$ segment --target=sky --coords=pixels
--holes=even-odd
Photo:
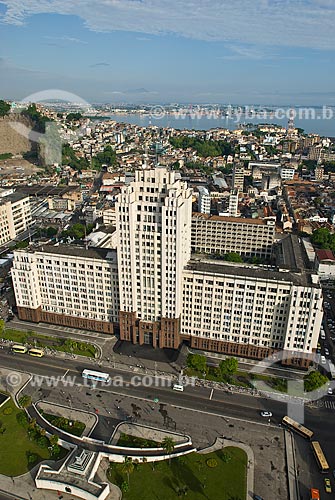
[[[74,94],[89,102],[134,103],[202,103],[298,105],[335,105],[335,0],[0,0],[0,98],[20,100],[43,91],[52,98],[57,98],[57,89]]]

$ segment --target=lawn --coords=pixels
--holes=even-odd
[[[254,388],[253,381],[260,380],[264,382],[269,386],[266,390],[271,390],[271,388],[277,391],[283,392],[287,392],[287,380],[282,378],[276,377],[272,377],[268,375],[255,373],[246,372],[238,370],[237,373],[232,376],[228,382],[232,385],[249,388]],[[212,366],[208,366],[208,372],[204,378],[203,373],[188,367],[185,370],[185,374],[191,377],[193,376],[201,379],[205,379],[210,381],[221,382],[226,382],[216,368]]]
[[[19,343],[23,344],[27,343],[34,347],[48,348],[63,352],[90,357],[95,357],[96,351],[95,346],[89,343],[75,340],[67,339],[39,334],[33,331],[23,331],[15,329],[5,329],[2,334],[3,338]]]
[[[202,455],[195,453],[171,460],[171,464],[167,461],[159,462],[154,465],[149,463],[137,465],[129,478],[129,490],[123,493],[122,500],[177,500],[186,493],[186,498],[193,500],[246,500],[246,481],[247,457],[244,451],[238,448],[229,447],[210,454]],[[108,474],[109,480],[121,487],[127,480],[127,474],[122,472],[122,464],[112,464]],[[214,459],[214,468],[208,465],[209,459]]]
[[[36,442],[29,439],[27,432],[27,427],[19,423],[17,419],[19,415],[25,413],[14,405],[13,400],[9,400],[5,405],[0,408],[0,473],[9,476],[17,476],[26,472],[39,462],[46,459],[50,459],[50,452],[48,448],[39,446]],[[34,454],[36,459],[33,463],[28,464],[28,456]],[[66,452],[63,448],[60,456],[65,456]]]
[[[76,436],[82,436],[85,429],[85,423],[75,420],[70,420],[65,418],[50,414],[42,412],[43,417],[47,420],[52,424],[62,430]]]

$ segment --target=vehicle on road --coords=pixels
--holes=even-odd
[[[253,496],[253,500],[262,500],[264,499],[260,496],[255,494]]]
[[[272,412],[268,411],[261,411],[261,413],[260,413],[262,417],[268,418],[272,417]]]
[[[85,379],[93,380],[95,381],[108,382],[110,381],[110,375],[107,373],[85,369],[84,369],[82,373],[82,377]]]
[[[321,364],[326,364],[326,360],[325,356],[322,355],[321,358]]]
[[[312,449],[318,465],[321,473],[325,473],[329,472],[330,467],[322,450],[320,443],[317,441],[312,441],[311,446],[312,444]]]
[[[326,336],[325,337],[325,332],[321,332],[321,334],[320,335],[322,340],[325,340]]]
[[[326,347],[324,350],[326,356],[329,356],[329,351]]]
[[[173,390],[183,392],[184,390],[184,386],[182,385],[176,384],[175,383],[172,387]]]
[[[292,430],[296,432],[302,436],[308,439],[312,438],[314,434],[313,432],[291,418],[287,416],[284,416],[282,420],[282,424]]]
[[[11,348],[12,351],[16,353],[27,353],[28,350],[26,346],[19,344],[14,344]]]
[[[324,485],[326,493],[332,493],[332,491],[330,479],[326,477],[325,479],[324,477]]]
[[[331,387],[329,387],[327,391],[328,396],[329,395],[333,395],[333,391]]]
[[[320,500],[320,493],[318,489],[312,488],[310,490],[310,500]]]
[[[28,350],[28,354],[31,356],[39,357],[43,357],[44,355],[44,351],[42,349],[36,348],[32,348]]]

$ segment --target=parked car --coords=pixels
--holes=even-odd
[[[261,411],[261,413],[260,413],[262,417],[268,418],[272,417],[272,412],[268,411]]]

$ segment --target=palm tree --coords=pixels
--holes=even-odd
[[[167,437],[164,438],[161,444],[167,455],[168,453],[169,457],[169,464],[171,464],[171,455],[173,452],[175,447],[175,443],[173,439],[172,438],[167,436]]]
[[[128,483],[129,485],[129,478],[130,474],[134,471],[134,465],[132,461],[132,458],[125,456],[124,461],[124,462],[122,465],[121,469],[123,473],[127,474]]]

